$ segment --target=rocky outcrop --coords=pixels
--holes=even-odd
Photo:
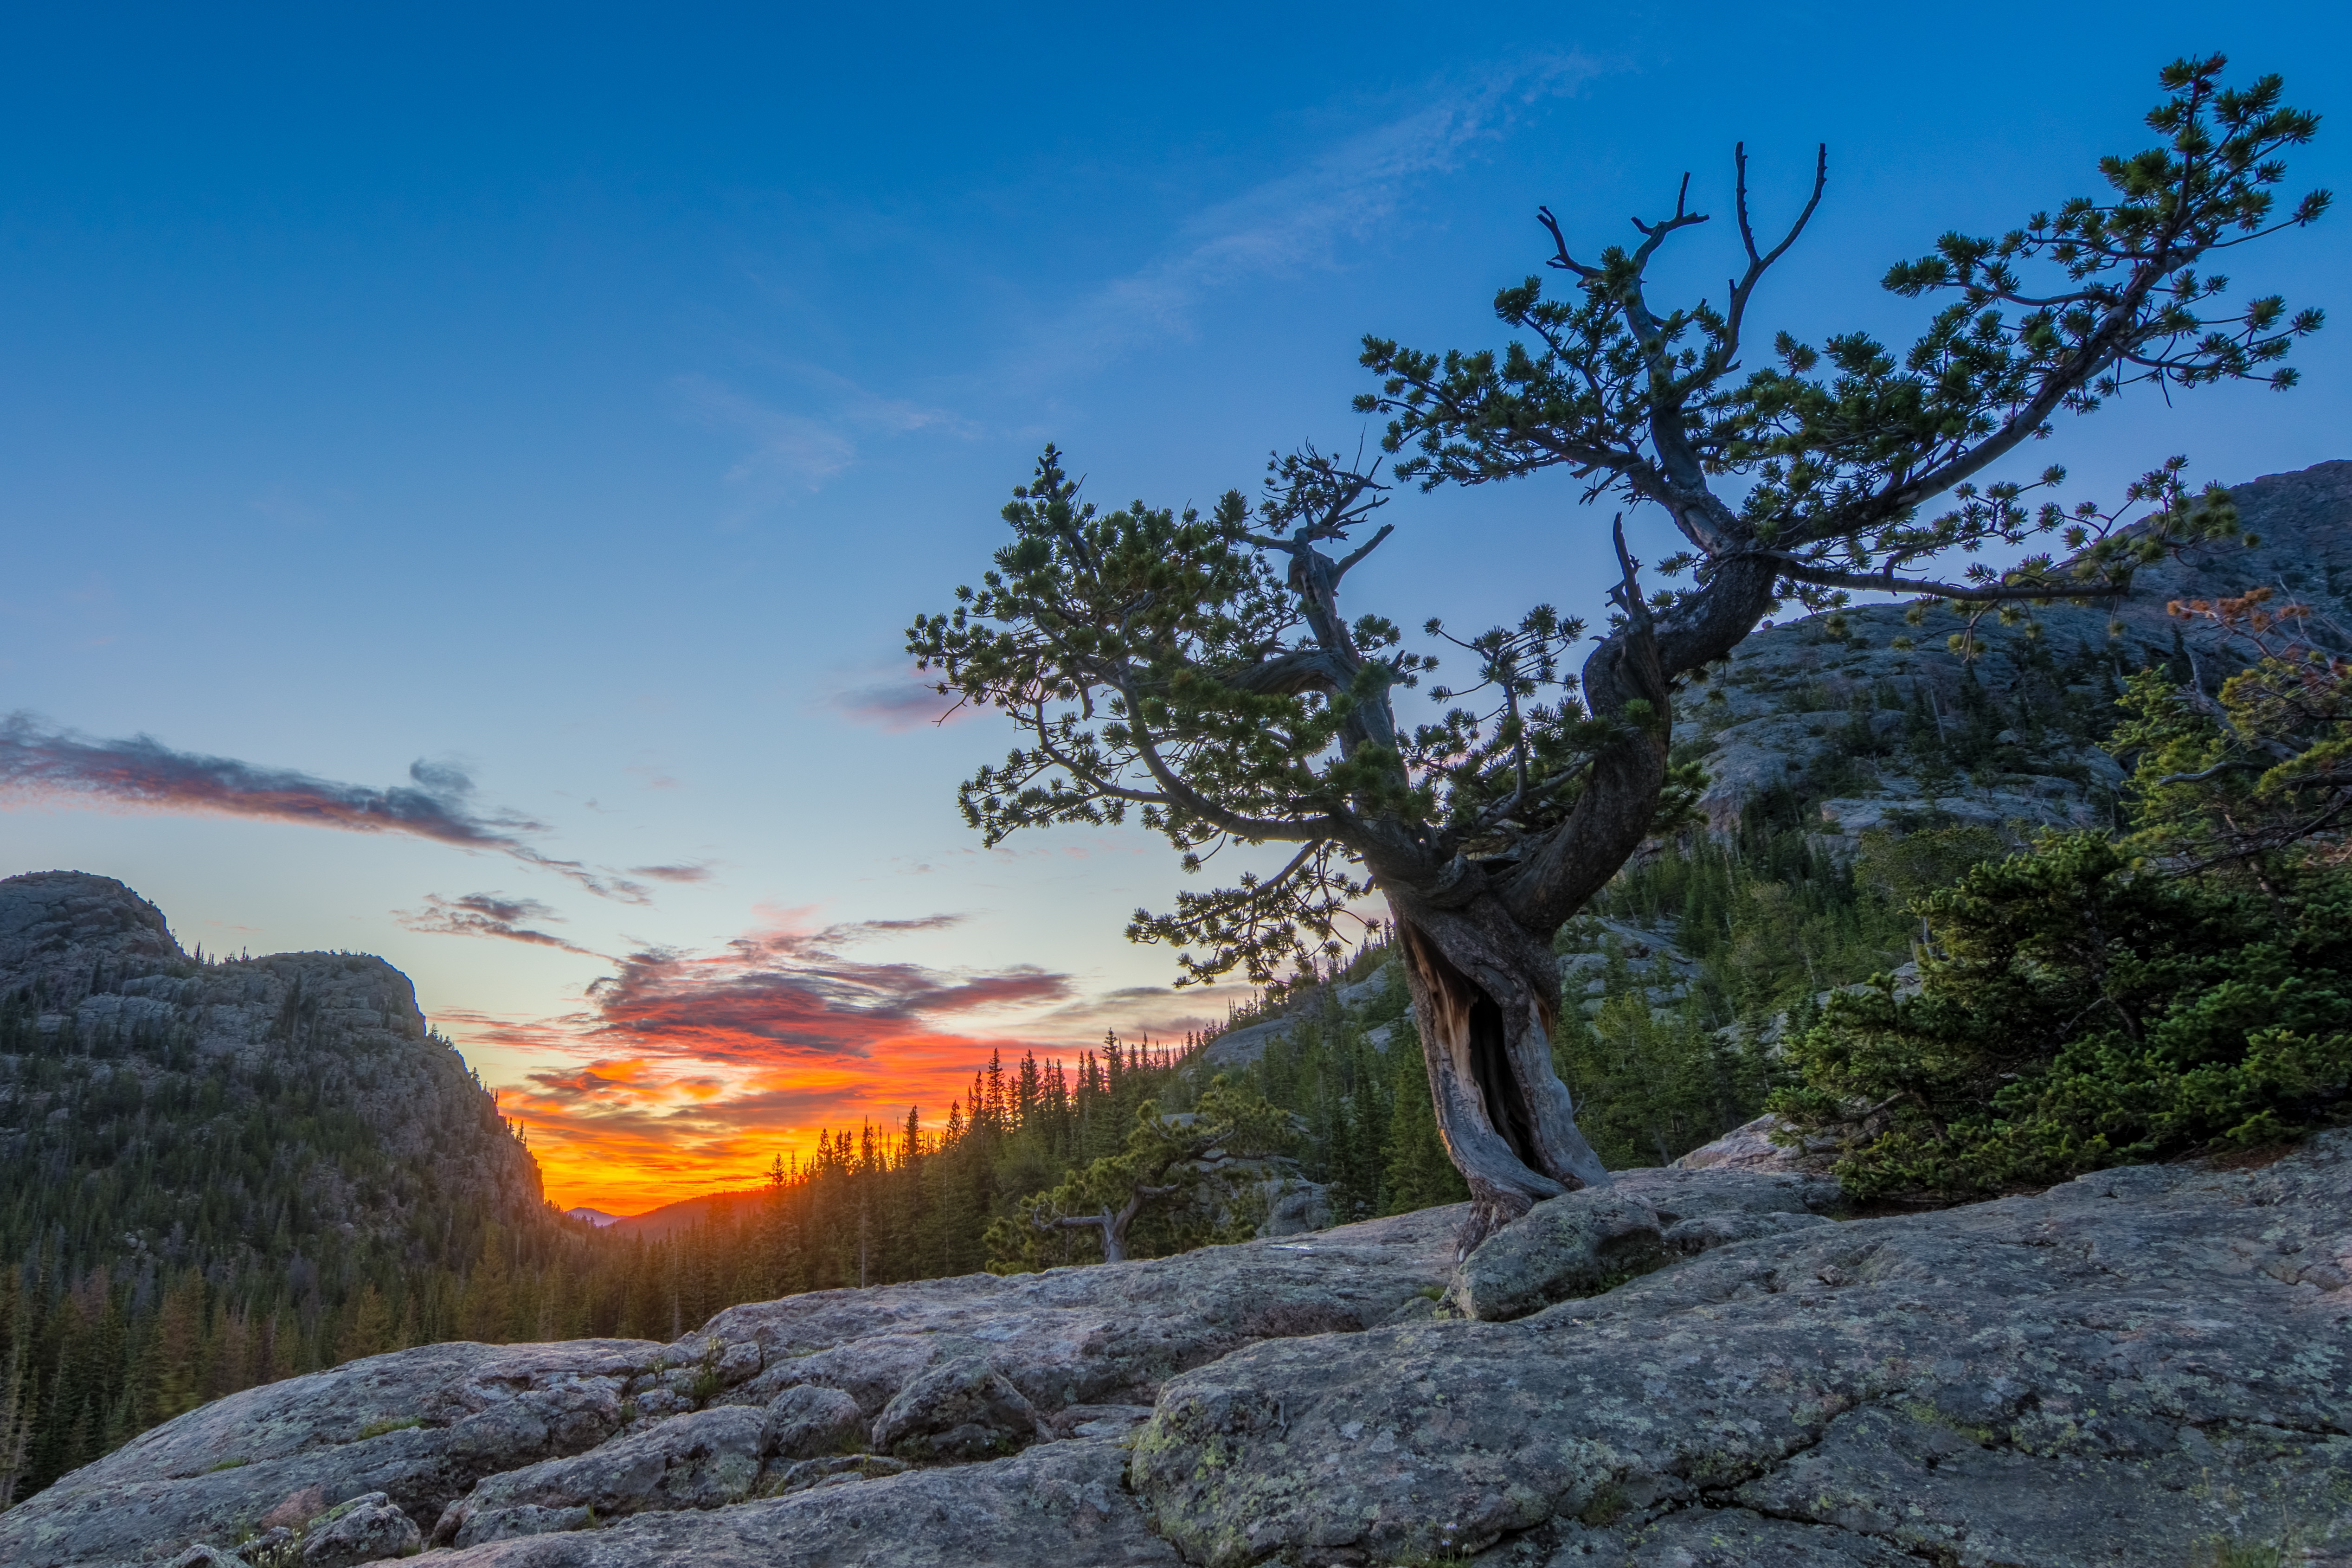
[[[299,1186],[303,1200],[284,1243],[316,1264],[362,1237],[391,1238],[444,1230],[434,1206],[459,1199],[517,1226],[548,1223],[537,1167],[454,1047],[429,1032],[407,977],[377,957],[314,952],[198,963],[179,947],[159,910],[117,880],[60,870],[0,879],[0,1180],[38,1200],[121,1163],[172,1169],[186,1149],[229,1143],[257,1126],[267,1133],[274,1104],[294,1083],[359,1131],[329,1152],[310,1140],[284,1147],[270,1179]],[[153,1182],[127,1199],[122,1217],[136,1229],[85,1238],[63,1210],[29,1215],[32,1224],[64,1222],[73,1252],[49,1264],[75,1277],[98,1265],[134,1270],[252,1262],[253,1247],[202,1237],[194,1215],[208,1204],[259,1212],[274,1198],[231,1170],[201,1194]],[[67,1122],[63,1108],[96,1097],[142,1107],[141,1116]]]
[[[421,1550],[424,1542],[416,1524],[383,1492],[374,1492],[352,1499],[309,1522],[299,1556],[302,1568],[344,1568],[411,1555]]]
[[[625,1392],[632,1380],[661,1363],[665,1347],[637,1342],[593,1341],[506,1347],[447,1343],[371,1358],[227,1396],[155,1428],[0,1515],[0,1560],[14,1568],[159,1562],[198,1542],[230,1547],[258,1530],[307,1525],[339,1503],[376,1492],[425,1529],[480,1479],[549,1458],[584,1452],[621,1434]]]
[[[1459,1315],[1491,1321],[1513,1320],[1568,1300],[1591,1296],[1665,1261],[1660,1215],[1649,1202],[1613,1187],[1586,1188],[1542,1203],[1484,1240],[1461,1264],[1448,1298]]]
[[[1353,983],[1318,985],[1296,996],[1286,1012],[1218,1034],[1195,1058],[1196,1069],[1205,1073],[1248,1067],[1262,1058],[1270,1045],[1287,1039],[1303,1018],[1334,1018],[1349,1010],[1362,1007],[1402,982],[1401,972],[1384,968]],[[1389,1035],[1376,1029],[1372,1044],[1385,1050]]]
[[[864,1447],[868,1421],[854,1398],[839,1390],[803,1384],[787,1389],[767,1405],[763,1436],[764,1451],[789,1460],[805,1460]]]
[[[978,1459],[1016,1450],[1042,1434],[1035,1407],[983,1356],[972,1355],[946,1363],[921,1374],[899,1391],[875,1423],[871,1438],[876,1449],[910,1459]]]
[[[765,1422],[763,1413],[736,1405],[681,1414],[577,1456],[546,1461],[488,1477],[445,1510],[433,1533],[434,1543],[464,1546],[514,1537],[586,1528],[599,1519],[609,1521],[642,1512],[718,1508],[748,1499],[761,1475]]]
[[[2114,607],[2058,605],[2036,608],[2032,624],[2003,627],[1989,617],[1974,628],[1983,650],[1972,671],[1945,643],[1966,621],[1947,608],[1911,626],[1905,604],[1862,605],[1831,616],[1812,616],[1750,635],[1715,678],[1677,696],[1676,742],[1699,750],[1711,784],[1702,807],[1717,831],[1732,826],[1747,801],[1805,770],[1810,760],[1857,721],[1885,734],[1903,726],[1904,714],[1882,709],[1856,716],[1849,703],[1879,689],[1928,698],[1939,723],[1950,719],[1960,685],[1974,680],[2009,711],[2030,695],[2033,708],[2081,700],[2112,719],[2105,697],[2027,681],[2032,662],[2084,649],[2127,669],[2173,659],[2178,632],[2206,664],[2207,678],[2237,661],[2205,631],[2168,616],[2172,599],[2215,598],[2264,586],[2352,625],[2352,462],[2337,460],[2234,486],[2230,493],[2252,544],[2235,542],[2193,547],[2140,571],[2131,597]],[[2021,716],[1997,761],[1973,777],[1938,781],[1882,761],[1864,787],[1842,791],[1819,805],[1819,827],[1851,849],[1859,833],[1901,814],[1925,811],[1988,826],[2107,826],[2106,803],[2123,772],[2105,752],[2054,733],[2041,738]]]
[[[17,1568],[163,1562],[194,1543],[228,1548],[279,1518],[295,1526],[352,1497],[379,1491],[443,1543],[572,1530],[623,1513],[733,1516],[754,1504],[725,1500],[754,1490],[863,1491],[895,1467],[882,1456],[834,1468],[784,1448],[796,1411],[930,1464],[1003,1453],[1022,1443],[1109,1445],[1129,1432],[1168,1378],[1268,1338],[1362,1331],[1443,1288],[1461,1212],[1447,1207],[1299,1237],[1212,1248],[1177,1258],[1005,1279],[980,1276],[815,1293],[730,1310],[675,1345],[608,1340],[532,1346],[440,1345],[381,1356],[226,1397],[153,1430],[0,1516],[0,1561]],[[758,1478],[734,1493],[747,1433]],[[1072,1528],[1085,1538],[1090,1508],[1073,1503]],[[668,1540],[686,1525],[646,1525],[649,1539]],[[936,1475],[967,1475],[987,1467],[961,1463]],[[1051,1465],[1043,1474],[1095,1493]],[[909,1496],[940,1496],[928,1479]]]
[[[1380,1564],[1460,1559],[1517,1566],[2189,1568],[2221,1546],[2290,1546],[2304,1563],[2352,1562],[2352,1131],[2245,1169],[2182,1165],[2108,1171],[2036,1195],[1896,1218],[1838,1219],[1835,1186],[1814,1174],[1715,1166],[1626,1172],[1584,1206],[1645,1217],[1653,1271],[1507,1321],[1468,1321],[1442,1306],[1458,1209],[1139,1263],[837,1291],[731,1310],[684,1341],[414,1350],[234,1396],[180,1418],[0,1517],[0,1562],[36,1566],[300,1561],[344,1519],[433,1521],[451,1568],[772,1564]],[[900,1447],[903,1452],[797,1456],[827,1441]],[[649,1416],[643,1401],[668,1388],[694,1407]]]
[[[1160,1531],[1192,1563],[1362,1563],[1486,1551],[1498,1562],[2126,1564],[2209,1563],[2216,1542],[2294,1542],[2352,1553],[2352,1135],[2336,1134],[2263,1170],[2146,1167],[2102,1173],[2046,1193],[1924,1215],[1820,1225],[1727,1245],[1611,1291],[1509,1323],[1423,1323],[1302,1345],[1258,1346],[1171,1382],[1137,1447],[1129,1480]]]
[[[1128,1450],[1113,1441],[1082,1439],[1040,1446],[1013,1458],[910,1473],[749,1503],[707,1514],[647,1514],[593,1531],[516,1540],[424,1560],[432,1568],[645,1568],[651,1563],[708,1568],[963,1568],[967,1565],[1034,1564],[1039,1568],[1181,1568],[1181,1559],[1152,1530],[1122,1485]]]

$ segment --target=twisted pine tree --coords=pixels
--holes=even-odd
[[[1646,270],[1664,247],[1709,220],[1686,202],[1588,264],[1542,209],[1567,293],[1549,296],[1539,276],[1498,294],[1496,314],[1525,337],[1496,352],[1429,353],[1368,338],[1361,360],[1381,380],[1357,407],[1386,416],[1392,479],[1473,486],[1564,468],[1597,500],[1662,509],[1689,545],[1658,570],[1688,584],[1645,594],[1618,528],[1613,613],[1578,676],[1567,672],[1583,626],[1539,605],[1516,625],[1458,641],[1432,621],[1426,635],[1468,655],[1477,679],[1460,691],[1434,689],[1442,718],[1402,724],[1394,698],[1436,665],[1382,616],[1342,614],[1344,579],[1389,534],[1380,468],[1304,449],[1271,464],[1262,500],[1230,491],[1205,515],[1136,504],[1106,513],[1087,503],[1051,447],[1003,513],[1014,536],[947,615],[917,617],[908,645],[945,694],[1001,710],[1024,734],[1007,757],[961,785],[962,809],[991,845],[1024,827],[1139,820],[1169,839],[1190,873],[1231,846],[1295,845],[1277,868],[1135,917],[1130,938],[1175,943],[1188,980],[1242,969],[1256,982],[1334,938],[1333,924],[1370,891],[1384,896],[1400,937],[1441,1131],[1475,1198],[1465,1249],[1540,1198],[1605,1179],[1550,1061],[1560,994],[1551,938],[1693,787],[1669,769],[1670,696],[1790,597],[1818,609],[1864,589],[1980,612],[2125,595],[2136,566],[2227,521],[2185,492],[2178,459],[2131,488],[2113,509],[2027,499],[2063,479],[1985,481],[1995,464],[2128,387],[2294,381],[2284,355],[2320,319],[2268,296],[2230,311],[2224,279],[2202,269],[2216,253],[2318,218],[2326,192],[2280,208],[2281,152],[2310,138],[2316,117],[2282,105],[2277,78],[2225,89],[2220,56],[2167,68],[2153,149],[2102,161],[2106,194],[2073,200],[1995,240],[1951,234],[1884,280],[1900,297],[1946,301],[1900,356],[1859,331],[1814,347],[1778,334],[1769,367],[1741,369],[1757,287],[1799,238],[1826,189],[1825,149],[1802,210],[1779,243],[1761,249],[1750,218],[1744,147],[1735,155],[1733,208],[1743,260],[1723,300],[1668,309],[1652,301]],[[2029,545],[2050,537],[2074,553],[1939,575],[1938,564],[1989,544]]]

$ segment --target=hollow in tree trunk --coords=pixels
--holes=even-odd
[[[1550,1039],[1559,1011],[1558,963],[1549,943],[1520,928],[1490,894],[1460,910],[1429,907],[1409,894],[1391,894],[1391,901],[1428,1074],[1435,1121],[1449,1154],[1471,1188],[1473,1209],[1456,1244],[1464,1258],[1490,1234],[1542,1199],[1609,1180],[1606,1170],[1577,1127],[1570,1098],[1553,1068]]]

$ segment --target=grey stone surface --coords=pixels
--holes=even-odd
[[[423,1535],[417,1524],[379,1490],[349,1500],[310,1523],[302,1540],[301,1568],[344,1568],[411,1555],[423,1548]]]
[[[717,1395],[718,1402],[766,1405],[787,1388],[804,1384],[841,1389],[873,1418],[917,1375],[947,1361],[978,1354],[1003,1375],[1039,1412],[1049,1416],[1071,1405],[1149,1403],[1166,1378],[1261,1339],[1360,1328],[1380,1320],[1451,1274],[1451,1242],[1464,1212],[1454,1206],[1343,1226],[1309,1236],[1204,1248],[1183,1257],[1002,1278],[979,1275],[857,1290],[824,1291],[728,1310],[672,1350],[683,1363],[698,1362],[708,1343],[756,1346],[762,1370]]]
[[[934,1367],[902,1388],[876,1421],[872,1432],[873,1448],[905,1458],[971,1460],[1007,1454],[1044,1435],[1037,1414],[1027,1399],[984,1358],[973,1355]]]
[[[1121,1484],[1126,1450],[1109,1441],[1044,1443],[1014,1458],[814,1489],[706,1513],[640,1515],[606,1529],[501,1542],[425,1560],[437,1568],[1181,1568],[1177,1553],[1152,1533]]]
[[[1072,1406],[1058,1414],[1051,1420],[1055,1430],[1065,1436],[1114,1438],[1126,1435],[1149,1419],[1152,1412],[1150,1406],[1132,1405]]]
[[[587,1341],[547,1345],[442,1344],[384,1355],[226,1396],[152,1430],[0,1515],[0,1560],[14,1568],[163,1562],[189,1544],[233,1544],[289,1502],[316,1492],[315,1511],[377,1491],[415,1520],[433,1520],[483,1477],[594,1447],[619,1433],[621,1387],[666,1352],[649,1342]]]
[[[1625,1530],[1567,1527],[1561,1545],[1550,1555],[1546,1568],[1921,1568],[1924,1559],[1874,1537],[1834,1528],[1769,1517],[1739,1508],[1688,1510],[1669,1515],[1651,1525]]]
[[[1431,1322],[1336,1339],[1256,1346],[1171,1382],[1138,1444],[1129,1479],[1160,1531],[1193,1563],[1358,1563],[1478,1548],[1531,1564],[1612,1530],[1633,1563],[1707,1562],[1697,1547],[1760,1516],[1820,1533],[1768,1531],[1758,1560],[1834,1563],[1895,1561],[2068,1568],[2160,1568],[2210,1560],[2215,1543],[2293,1541],[2326,1557],[2352,1543],[2352,1136],[2335,1132],[2262,1170],[2146,1166],[2098,1173],[2047,1192],[1923,1215],[1854,1221],[1733,1243],[1587,1300],[1511,1323]]]
[[[1665,1261],[1660,1215],[1648,1201],[1612,1186],[1580,1190],[1538,1204],[1485,1240],[1464,1261],[1452,1284],[1449,1302],[1460,1316],[1495,1322],[1519,1318],[1559,1302],[1590,1295]]]
[[[1660,1216],[1663,1244],[1669,1252],[1691,1256],[1721,1246],[1828,1225],[1843,1205],[1843,1195],[1835,1180],[1800,1170],[1743,1168],[1715,1163],[1692,1168],[1677,1165],[1619,1172],[1613,1183],[1614,1191],[1649,1202]]]
[[[432,1531],[435,1544],[467,1546],[515,1535],[546,1533],[552,1514],[611,1519],[647,1511],[717,1508],[745,1500],[760,1478],[765,1413],[742,1406],[721,1406],[676,1416],[578,1455],[512,1469],[487,1478],[446,1510]]]
[[[1844,1195],[1833,1178],[1804,1172],[1760,1171],[1707,1166],[1693,1169],[1678,1163],[1673,1166],[1635,1168],[1612,1173],[1611,1190],[1648,1201],[1666,1225],[1703,1216],[1833,1215],[1844,1207]]]
[[[415,1520],[436,1521],[481,1479],[592,1449],[624,1435],[624,1400],[637,1409],[636,1433],[656,1424],[650,1406],[682,1414],[706,1366],[719,1387],[706,1403],[761,1417],[779,1394],[800,1385],[843,1392],[869,1422],[909,1383],[937,1364],[978,1355],[1048,1418],[1074,1405],[1149,1405],[1165,1378],[1265,1338],[1351,1331],[1380,1321],[1448,1277],[1456,1206],[1351,1226],[1307,1237],[1203,1249],[1182,1257],[1003,1279],[985,1275],[809,1295],[731,1310],[673,1346],[625,1341],[504,1347],[450,1343],[395,1353],[236,1394],[176,1418],[0,1516],[0,1560],[16,1568],[161,1563],[194,1542],[231,1543],[290,1499],[317,1489],[320,1508],[380,1490]]]
[[[788,1460],[804,1459],[861,1448],[866,1442],[869,1422],[855,1399],[840,1390],[803,1384],[787,1389],[766,1406],[763,1452]]]
[[[1773,1134],[1782,1128],[1781,1119],[1769,1113],[1746,1123],[1706,1144],[1687,1152],[1674,1162],[1674,1168],[1687,1170],[1714,1169],[1763,1173],[1801,1173],[1811,1168],[1803,1150],[1773,1142]]]
[[[907,1461],[886,1455],[865,1454],[839,1455],[788,1462],[777,1461],[763,1469],[758,1495],[772,1497],[821,1485],[835,1485],[904,1473],[913,1467]]]

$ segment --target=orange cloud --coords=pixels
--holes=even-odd
[[[935,1131],[992,1052],[1067,1058],[1108,1027],[1163,1039],[1206,1022],[1167,991],[1149,987],[1081,998],[1068,976],[1025,965],[992,973],[948,972],[854,956],[845,950],[896,932],[945,928],[952,916],[804,929],[796,910],[710,954],[656,950],[632,954],[589,988],[583,1012],[543,1022],[451,1015],[440,1020],[464,1038],[543,1063],[500,1089],[502,1112],[524,1128],[556,1202],[631,1214],[706,1192],[751,1186],[776,1156],[805,1157],[820,1129],[902,1123],[910,1107]]]

